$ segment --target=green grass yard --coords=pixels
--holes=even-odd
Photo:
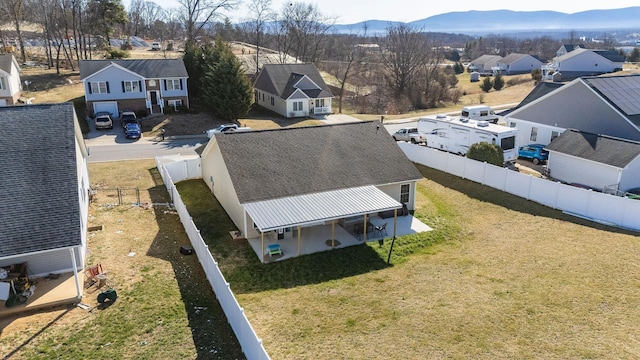
[[[385,263],[390,242],[381,247],[376,243],[321,253],[267,265],[261,265],[246,243],[229,240],[228,231],[234,227],[227,218],[221,218],[219,210],[212,210],[206,186],[197,180],[178,184],[196,224],[200,227],[233,290],[268,352],[275,359],[349,358],[354,359],[427,358],[626,358],[640,356],[640,338],[636,331],[640,318],[640,279],[636,276],[640,246],[637,235],[580,220],[531,202],[421,166],[425,179],[420,182],[417,217],[435,229],[431,232],[402,238],[395,244],[391,267]]]

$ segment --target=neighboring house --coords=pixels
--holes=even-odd
[[[72,103],[62,103],[4,107],[0,109],[0,122],[4,135],[0,140],[0,165],[3,173],[0,194],[4,204],[0,226],[0,267],[27,263],[29,277],[42,277],[51,274],[74,272],[79,299],[83,286],[79,272],[85,267],[89,197],[90,186],[87,165],[87,150],[74,108]]]
[[[333,96],[314,64],[264,64],[254,83],[255,97],[255,103],[287,118],[304,117],[312,115],[321,115],[330,114]]]
[[[518,146],[534,143],[548,144],[556,137],[567,129],[575,129],[581,131],[637,141],[640,141],[640,108],[638,101],[640,97],[640,75],[585,77],[579,78],[520,107],[505,116],[506,125],[518,128]]]
[[[606,188],[624,191],[640,186],[640,142],[578,131],[570,128],[546,147],[549,151],[549,157],[547,167],[552,178],[568,183],[576,183],[602,190]]]
[[[515,108],[510,108],[497,113],[497,115],[506,116],[510,114],[514,111],[521,108],[526,105],[551,92],[556,90],[564,85],[564,83],[551,82],[547,81],[540,81],[534,88]]]
[[[506,75],[527,74],[531,73],[534,69],[540,69],[543,64],[541,61],[530,55],[524,54],[512,53],[497,61],[497,68],[500,73]]]
[[[80,77],[84,85],[87,110],[88,115],[101,111],[109,111],[115,118],[123,110],[142,111],[146,110],[149,114],[154,113],[163,113],[165,107],[189,106],[187,84],[188,75],[182,59],[136,59],[132,60],[81,60],[79,64],[80,72]]]
[[[582,48],[577,48],[572,51],[561,56],[554,58],[551,63],[541,67],[543,80],[550,80],[554,79],[554,74],[558,72],[561,76],[561,81],[569,81],[582,76],[591,76],[614,72],[622,70],[625,59],[624,55],[621,55],[615,51],[586,49]]]
[[[0,56],[0,106],[15,105],[22,93],[21,82],[19,72],[20,72],[20,68],[13,54],[4,54]]]
[[[578,48],[584,48],[584,46],[583,45],[563,44],[556,52],[556,57],[559,57]]]
[[[481,74],[492,74],[492,68],[496,67],[498,62],[503,57],[496,55],[482,55],[476,59],[471,62],[468,67],[469,71],[477,72]]]
[[[301,227],[309,227],[369,214],[375,214],[403,208],[403,203],[409,211],[415,209],[417,180],[422,179],[422,175],[399,148],[389,133],[377,122],[358,122],[342,124],[222,134],[212,138],[201,153],[202,177],[235,224],[246,238],[254,238],[263,233],[275,231],[284,236],[296,236]]]

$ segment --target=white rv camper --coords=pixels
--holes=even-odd
[[[444,115],[438,115],[433,118],[420,118],[418,122],[418,132],[425,137],[427,146],[438,149],[462,155],[466,154],[470,146],[475,143],[486,142],[499,145],[503,149],[505,162],[514,162],[517,158],[516,136],[518,131],[517,128],[512,128],[500,125],[493,124],[486,121],[469,120],[468,118],[456,117],[451,117]]]

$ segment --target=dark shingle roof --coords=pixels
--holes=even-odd
[[[2,70],[8,73],[11,73],[11,67],[12,63],[14,60],[14,58],[12,54],[3,54],[1,55],[0,56],[0,70]]]
[[[123,67],[148,79],[155,78],[186,78],[188,75],[182,59],[129,59],[125,60],[81,60],[79,64],[80,74],[80,78],[84,79],[90,76],[96,72],[112,64],[116,64]]]
[[[216,135],[216,139],[240,202],[243,203],[369,185],[379,185],[421,179],[422,175],[400,149],[387,131],[376,122],[358,122],[345,124],[281,129]]]
[[[593,50],[593,52],[613,62],[624,62],[625,60],[625,55],[620,54],[616,51],[610,50]]]
[[[321,97],[334,97],[314,64],[265,64],[256,79],[254,84],[254,88],[273,94],[277,95],[284,99],[288,98],[295,90],[294,85],[305,75],[320,87],[319,91],[315,91],[309,92],[307,88],[305,93],[312,98]]]
[[[0,194],[3,205],[0,222],[0,258],[14,255],[80,245],[81,244],[77,165],[74,125],[74,109],[72,103],[0,107],[0,124],[3,136],[0,137],[0,168],[2,172]]]
[[[550,143],[546,148],[549,150],[617,167],[623,168],[640,155],[640,142],[583,132],[572,129],[568,129]]]

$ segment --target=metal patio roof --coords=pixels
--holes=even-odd
[[[270,231],[282,228],[296,226],[308,226],[331,220],[388,210],[402,208],[402,204],[374,186],[365,186],[322,192],[254,202],[244,204],[244,209],[251,217],[257,228],[262,232]]]

